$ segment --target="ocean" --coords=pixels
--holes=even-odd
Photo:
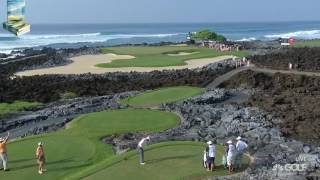
[[[32,29],[30,33],[19,38],[7,33],[1,29],[0,32],[0,53],[9,53],[14,49],[48,46],[55,47],[74,47],[86,45],[93,46],[107,46],[128,43],[155,43],[163,41],[178,42],[185,41],[187,32],[194,32],[206,28],[219,33],[225,36],[230,40],[237,41],[268,40],[276,39],[280,37],[294,37],[298,39],[320,39],[320,21],[318,22],[279,22],[257,23],[184,23],[168,24],[164,23],[160,24],[40,24],[32,24]]]

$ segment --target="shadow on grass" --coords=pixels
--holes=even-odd
[[[159,163],[160,162],[169,160],[180,159],[185,159],[195,157],[195,155],[185,155],[181,156],[175,156],[160,158],[148,160],[147,159],[146,163],[151,164]]]
[[[34,163],[29,164],[27,165],[19,166],[11,168],[11,171],[16,171],[29,168],[33,167],[37,167],[38,165],[36,161],[36,159],[20,159],[22,160],[18,160],[12,161],[15,163],[29,161],[34,160]],[[67,163],[74,162],[73,160],[69,159],[65,159],[63,160],[48,162],[44,165],[46,165],[49,166],[47,165],[61,164]]]
[[[30,158],[26,159],[21,159],[17,160],[9,161],[10,164],[19,163],[26,162],[27,161],[36,160],[36,158]]]

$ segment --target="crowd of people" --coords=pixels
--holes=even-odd
[[[0,170],[9,171],[11,170],[8,167],[8,160],[7,145],[9,141],[10,132],[8,132],[6,137],[4,137],[0,138]],[[39,142],[37,147],[36,150],[36,157],[38,165],[38,173],[40,174],[42,174],[47,170],[43,167],[45,167],[45,155],[44,151],[43,142]]]
[[[243,156],[248,146],[247,144],[240,136],[236,139],[237,141],[235,145],[232,140],[229,140],[225,145],[225,153],[223,157],[222,158],[222,163],[228,170],[230,174],[231,174],[236,167],[236,169],[240,169],[242,168],[243,160]],[[213,171],[215,167],[215,159],[216,149],[215,145],[216,143],[211,141],[207,141],[207,146],[204,152],[203,157],[203,165],[207,170],[208,171]]]
[[[243,161],[243,156],[248,146],[246,142],[240,137],[236,138],[237,141],[235,145],[231,139],[225,145],[225,153],[222,159],[222,164],[228,169],[229,173],[233,172],[234,168],[241,169]],[[216,145],[216,141],[208,141],[207,146],[204,151],[203,158],[203,165],[208,171],[212,171],[215,169]],[[5,171],[9,171],[8,164],[7,146],[9,139],[10,133],[8,132],[6,137],[0,138],[0,169]],[[39,141],[36,151],[36,157],[38,165],[38,174],[42,174],[46,171],[45,166],[45,162],[46,160],[44,150],[44,143]],[[144,149],[146,145],[150,142],[150,136],[143,138],[139,141],[137,149],[138,147],[140,162],[141,165],[145,165],[144,154]]]
[[[229,43],[223,43],[215,41],[203,41],[201,45],[203,47],[209,48],[212,49],[219,51],[239,51],[241,47],[239,44]]]
[[[243,157],[248,147],[247,143],[246,143],[240,136],[236,138],[236,143],[234,144],[232,140],[227,141],[225,145],[225,153],[222,158],[222,162],[223,166],[227,168],[229,173],[231,174],[234,170],[235,169],[242,169],[243,167]],[[216,141],[208,141],[205,149],[203,153],[203,167],[207,169],[207,171],[212,171],[215,169],[216,153]],[[150,142],[150,138],[149,136],[141,139],[138,144],[137,148],[139,153],[140,159],[140,161],[139,161],[141,165],[145,165],[144,156],[144,147]]]

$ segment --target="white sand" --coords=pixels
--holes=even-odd
[[[63,66],[33,70],[25,71],[16,73],[17,76],[31,76],[35,75],[56,74],[81,74],[88,73],[97,74],[101,74],[109,72],[130,72],[134,71],[139,72],[149,72],[157,70],[161,71],[164,70],[183,69],[187,68],[192,69],[202,67],[207,65],[213,63],[225,60],[234,57],[232,56],[223,56],[212,58],[197,59],[191,60],[186,61],[187,65],[181,66],[156,67],[136,67],[114,68],[103,68],[95,67],[95,65],[103,63],[109,63],[115,60],[133,59],[135,57],[128,55],[104,54],[98,55],[88,55],[80,56],[72,58],[73,63]]]
[[[180,53],[172,54],[166,54],[169,56],[185,56],[195,54],[201,53],[199,52],[178,52]]]

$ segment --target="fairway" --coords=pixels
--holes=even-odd
[[[143,110],[145,109],[135,110],[129,109],[127,110],[108,111],[88,114],[83,116],[72,122],[69,129],[55,133],[51,133],[45,135],[27,138],[10,143],[8,147],[9,166],[12,170],[8,172],[0,172],[0,179],[8,179],[13,180],[30,179],[35,180],[39,179],[43,180],[62,179],[69,175],[74,174],[102,161],[114,156],[111,145],[104,144],[99,140],[106,135],[119,134],[127,132],[145,132],[150,133],[163,131],[167,129],[175,127],[179,122],[179,118],[175,114],[153,110]],[[35,156],[36,144],[40,141],[44,142],[46,155],[48,172],[41,176],[37,174],[37,168]]]
[[[135,67],[156,67],[179,66],[187,65],[186,61],[195,59],[210,58],[221,56],[231,55],[240,57],[247,56],[249,52],[243,51],[220,52],[212,49],[192,46],[180,47],[167,46],[153,47],[144,47],[138,46],[140,47],[118,47],[108,48],[102,49],[102,53],[106,54],[111,53],[123,55],[130,55],[136,57],[133,59],[129,59],[115,60],[110,63],[97,64],[96,67],[107,68]]]
[[[9,114],[17,113],[18,112],[26,109],[27,108],[31,108],[36,107],[40,105],[41,105],[41,103],[31,102],[20,101],[16,101],[12,103],[0,103],[0,117]]]
[[[112,164],[108,167],[85,178],[87,180],[95,180],[99,179],[114,180],[125,180],[129,178],[136,180],[157,180],[194,179],[195,177],[218,176],[222,176],[227,175],[227,170],[221,166],[224,150],[223,146],[217,146],[216,163],[218,166],[214,172],[208,172],[203,168],[201,160],[206,144],[197,142],[168,142],[157,144],[148,147],[145,153],[146,159],[146,165],[142,166],[139,163],[137,152],[133,151],[119,157],[121,159],[116,163]],[[249,161],[248,157],[244,157],[243,162],[248,165]]]
[[[134,107],[147,107],[159,105],[161,104],[175,102],[181,100],[198,95],[199,95],[204,92],[204,90],[196,87],[181,86],[179,87],[174,87],[158,89],[159,90],[148,91],[144,93],[142,93],[134,97],[130,97],[122,101],[124,103]]]

